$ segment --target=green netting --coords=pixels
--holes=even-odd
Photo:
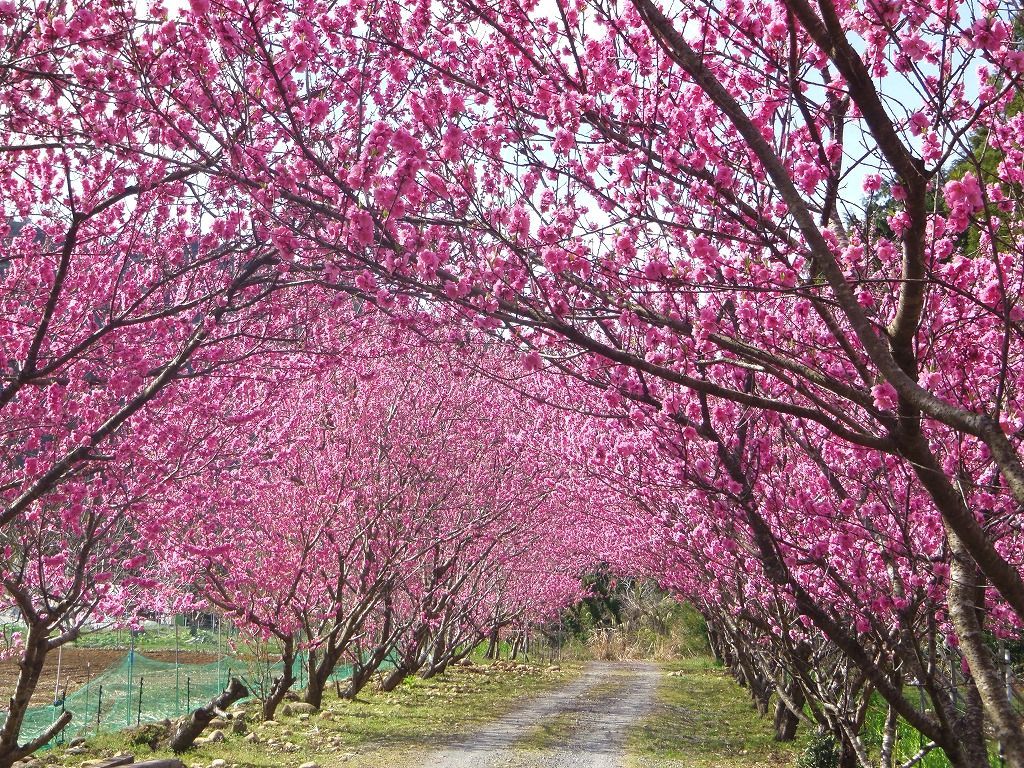
[[[223,690],[232,675],[242,677],[255,694],[272,674],[280,674],[281,664],[256,663],[235,657],[224,657],[220,661],[207,664],[181,664],[152,660],[137,652],[132,652],[55,705],[31,708],[27,714],[21,732],[21,741],[26,741],[40,734],[53,724],[66,708],[74,717],[55,742],[60,743],[77,737],[119,730],[139,724],[176,718],[207,702]],[[351,666],[341,665],[333,672],[331,680],[341,680],[351,676]],[[299,688],[304,687],[304,657],[296,660]],[[0,724],[6,717],[0,712]]]

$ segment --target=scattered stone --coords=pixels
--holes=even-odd
[[[303,714],[311,714],[317,712],[318,708],[306,702],[296,702],[284,705],[282,711],[285,716],[291,716]]]
[[[218,729],[214,731],[205,739],[205,743],[219,743],[225,741],[225,735],[223,731]]]
[[[231,732],[236,735],[246,734],[247,728],[246,722],[244,717],[238,717],[232,721],[231,728]]]
[[[126,753],[111,757],[92,760],[88,760],[82,763],[82,768],[116,768],[119,766],[125,766],[134,763],[134,755]]]
[[[66,754],[79,755],[87,753],[88,749],[83,745],[76,745],[78,746],[73,746],[67,750],[66,749]]]
[[[280,725],[279,721],[272,719],[263,721],[262,726],[275,727]]]
[[[224,759],[218,758],[214,760],[209,764],[209,768],[227,768],[227,761]]]
[[[207,726],[216,729],[222,729],[227,726],[227,722],[224,718],[218,717],[214,717]]]
[[[259,743],[259,738],[255,732],[249,732],[244,738],[244,740],[250,743]]]
[[[310,717],[310,715],[306,713],[301,713],[303,714],[299,714],[298,718],[300,722],[305,722],[309,721]]]
[[[320,768],[320,766],[315,762],[310,761],[300,765],[299,768]]]

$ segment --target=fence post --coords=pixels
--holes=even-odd
[[[83,723],[86,734],[89,720],[88,710],[91,678],[91,662],[87,662],[87,680],[85,688],[85,705],[83,717]]]
[[[61,706],[62,716],[66,711],[66,705],[67,689],[66,685],[62,692],[61,697]],[[60,731],[59,744],[65,744],[65,734],[68,728],[65,728]]]
[[[191,711],[190,700],[190,676],[187,676],[186,681],[186,711],[187,713]]]
[[[98,692],[97,714],[96,717],[96,734],[98,734],[100,725],[101,718],[102,698],[103,688],[102,683],[99,687]]]
[[[143,695],[144,675],[140,675],[139,684],[139,694],[138,699],[137,718],[136,725],[139,726],[141,719],[142,701]]]
[[[180,678],[179,651],[179,630],[178,617],[176,614],[174,618],[175,628],[175,716],[180,715],[180,686],[179,682]]]
[[[134,651],[135,637],[134,630],[129,629],[130,635],[130,646],[128,660],[128,673],[127,682],[126,705],[126,727],[130,726],[130,718],[133,677]]]
[[[221,681],[222,656],[221,645],[221,637],[222,623],[220,617],[216,614],[214,614],[215,625],[217,634],[217,685],[219,688]]]

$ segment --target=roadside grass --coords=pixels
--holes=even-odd
[[[651,713],[633,733],[627,745],[631,766],[638,768],[743,768],[793,766],[805,746],[803,737],[788,745],[774,742],[771,719],[759,717],[746,694],[723,669],[716,666],[711,659],[698,657],[661,665],[665,675],[658,687],[657,701]],[[683,672],[682,676],[669,676],[669,672]]]
[[[326,768],[342,765],[358,768],[397,767],[425,751],[438,748],[515,708],[525,698],[565,684],[582,671],[577,665],[553,669],[534,665],[500,663],[456,668],[428,681],[412,677],[391,693],[369,691],[350,703],[327,693],[322,711],[313,715],[284,716],[279,709],[278,719],[272,723],[250,722],[248,730],[258,735],[255,743],[224,728],[224,742],[202,744],[180,756],[186,766],[206,767],[219,758],[238,768],[286,768],[312,761]],[[134,743],[132,731],[97,736],[87,742],[88,754],[69,755],[63,747],[47,752],[46,762],[77,767],[84,760],[129,752],[139,760],[173,756],[167,749],[152,750],[146,743]]]

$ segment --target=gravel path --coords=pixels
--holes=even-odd
[[[625,744],[630,732],[647,713],[652,704],[659,673],[655,665],[640,663],[593,663],[588,665],[581,677],[562,689],[542,696],[460,743],[427,757],[420,765],[447,768],[618,768],[624,764]],[[517,742],[537,736],[546,723],[555,742],[542,751],[518,746]]]

